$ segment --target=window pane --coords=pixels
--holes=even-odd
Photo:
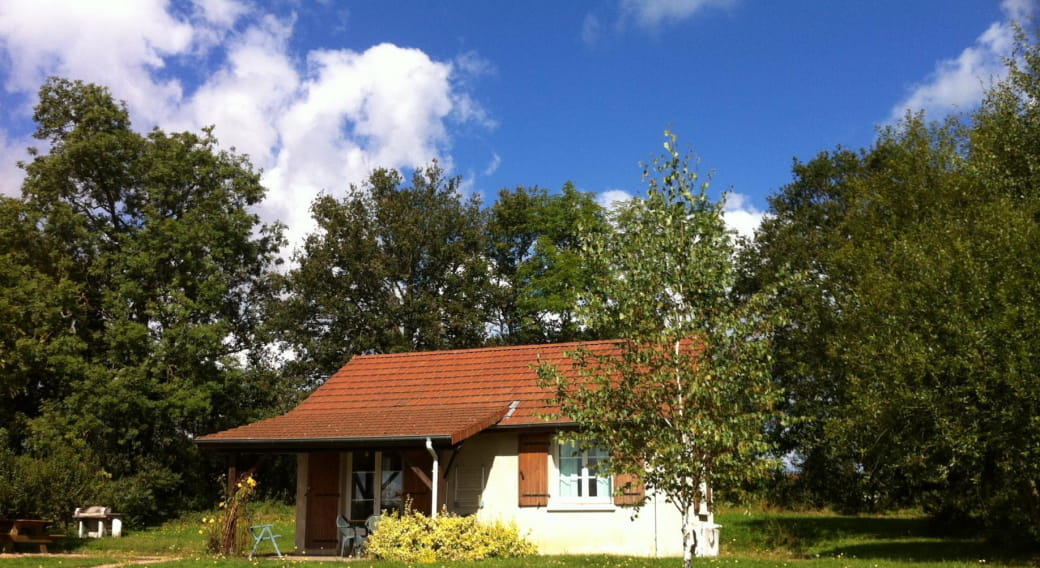
[[[560,464],[559,464],[561,476],[576,476],[580,474],[582,463],[582,454],[573,443],[568,443],[560,446]]]
[[[559,451],[560,497],[578,497],[582,495],[580,477],[582,462],[582,456],[573,442],[560,445]]]
[[[381,463],[381,488],[380,511],[403,511],[403,486],[402,463],[401,455],[396,452],[383,452]]]
[[[581,461],[580,457],[574,458],[561,457],[560,462],[560,470],[561,476],[578,476],[581,470]]]
[[[611,483],[611,479],[606,477],[596,477],[590,481],[591,488],[589,493],[591,497],[610,497],[612,493]]]
[[[579,484],[577,479],[572,477],[561,477],[560,480],[560,492],[559,490],[560,497],[576,497],[580,496],[579,489]]]
[[[354,520],[363,520],[374,513],[375,499],[375,452],[353,452],[352,457],[353,472],[351,478],[351,495],[350,518]]]
[[[374,472],[370,471],[355,471],[352,476],[351,503],[351,511],[350,515],[351,519],[358,520],[365,519],[374,513]]]
[[[597,474],[599,466],[605,463],[609,457],[604,449],[600,448],[592,448],[587,451],[587,467],[592,474]]]

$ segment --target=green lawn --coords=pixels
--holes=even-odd
[[[696,565],[741,568],[775,567],[834,568],[875,568],[893,566],[912,568],[954,568],[988,566],[1040,566],[1040,552],[1012,555],[987,547],[979,541],[934,534],[925,518],[913,515],[865,516],[851,517],[820,513],[787,513],[727,511],[715,518],[722,526],[722,557],[715,559],[699,559]],[[321,568],[344,563],[333,557],[321,562],[294,557],[278,560],[269,544],[262,548],[263,558],[251,562],[245,558],[218,558],[205,553],[205,535],[199,534],[204,514],[194,514],[151,529],[130,532],[122,538],[91,539],[83,540],[69,538],[52,548],[58,555],[0,555],[0,568],[84,568],[113,564],[128,564],[136,560],[159,557],[170,559],[157,565],[163,568],[266,567]],[[681,560],[602,556],[546,557],[487,561],[476,563],[438,563],[433,566],[459,566],[479,564],[481,568],[578,568],[654,568],[680,566]],[[291,507],[266,505],[253,513],[253,522],[275,523],[283,549],[292,549],[293,517]],[[357,568],[388,568],[407,565],[372,561],[354,561],[349,564]]]

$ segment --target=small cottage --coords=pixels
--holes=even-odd
[[[511,521],[546,554],[606,553],[645,556],[681,556],[680,516],[674,506],[655,495],[643,495],[639,490],[617,496],[614,488],[627,485],[598,471],[596,465],[609,457],[609,448],[581,449],[555,441],[555,432],[574,426],[566,420],[550,421],[544,417],[556,410],[546,404],[549,393],[538,386],[535,368],[539,361],[553,362],[564,372],[573,367],[566,353],[578,347],[577,343],[356,356],[297,407],[284,415],[198,438],[200,448],[245,453],[285,452],[297,454],[297,549],[310,554],[332,553],[338,547],[337,515],[359,523],[376,512],[401,508],[405,502],[428,515],[443,510],[484,519]],[[717,535],[708,512],[702,510],[703,531],[698,540],[698,555],[717,555]],[[582,342],[583,347],[597,353],[618,352],[617,341]],[[637,517],[631,505],[646,500]]]

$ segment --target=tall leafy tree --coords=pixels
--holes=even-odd
[[[973,128],[970,134],[970,170],[974,183],[970,195],[982,210],[977,223],[970,228],[985,237],[985,245],[977,248],[972,268],[989,270],[985,276],[972,272],[983,287],[968,303],[970,318],[985,316],[985,329],[975,328],[972,340],[984,332],[985,344],[975,343],[980,382],[967,399],[976,412],[957,415],[957,429],[963,440],[984,440],[973,447],[976,472],[964,477],[961,486],[977,490],[978,501],[967,496],[956,510],[978,511],[972,508],[981,500],[983,520],[999,535],[1007,524],[1016,528],[1011,534],[1028,531],[1033,543],[1040,543],[1040,422],[1036,418],[1040,402],[1040,356],[1035,348],[1040,340],[1040,200],[1040,111],[1036,103],[1040,94],[1040,47],[1019,29],[1015,57],[1008,60],[1008,79],[992,88],[980,110],[973,117]]]
[[[766,472],[764,428],[773,415],[778,393],[770,377],[767,296],[757,295],[743,303],[729,294],[735,278],[734,238],[722,219],[722,203],[712,201],[688,158],[679,153],[674,135],[666,134],[665,154],[646,168],[647,196],[621,207],[612,218],[617,231],[600,235],[587,241],[588,261],[598,268],[585,300],[589,321],[619,330],[619,353],[599,356],[578,349],[574,356],[581,380],[569,381],[553,367],[540,368],[541,383],[552,390],[563,415],[570,417],[580,428],[574,436],[583,443],[603,445],[613,454],[608,466],[612,473],[632,475],[675,505],[682,516],[684,564],[689,566],[696,543],[697,512],[713,510],[715,488],[731,489]]]
[[[487,230],[489,237],[489,255],[494,270],[493,322],[499,341],[513,344],[559,342],[595,337],[600,332],[579,324],[576,312],[579,297],[592,277],[591,268],[581,257],[580,241],[585,236],[604,233],[610,229],[603,210],[590,194],[577,191],[571,183],[566,183],[559,194],[551,194],[543,188],[519,188],[501,191],[497,200],[490,209]]]
[[[0,441],[5,447],[19,448],[28,436],[30,421],[42,412],[44,403],[61,399],[69,393],[69,376],[81,373],[82,353],[88,339],[76,330],[83,325],[83,319],[77,308],[83,287],[82,278],[73,278],[74,268],[66,255],[62,240],[44,235],[36,228],[41,216],[29,208],[22,199],[0,198],[0,390],[0,420],[7,438]]]
[[[801,285],[785,291],[793,322],[777,334],[776,372],[802,425],[786,433],[818,491],[826,496],[858,487],[858,507],[921,504],[944,519],[974,519],[997,535],[1038,540],[1040,474],[1035,461],[1040,435],[1035,418],[1040,399],[1036,353],[1040,230],[1040,196],[1036,191],[1037,135],[1037,47],[1019,39],[1024,63],[1012,63],[1008,80],[994,87],[980,109],[965,120],[929,126],[921,116],[909,116],[898,125],[881,131],[877,144],[855,155],[841,152],[820,157],[796,171],[796,180],[771,201],[778,215],[762,226],[748,281],[771,282],[776,270],[790,266],[808,275]]]
[[[415,171],[408,186],[398,171],[382,169],[374,171],[363,186],[352,186],[348,195],[341,200],[321,195],[311,206],[319,231],[308,236],[296,257],[297,265],[284,279],[285,298],[278,309],[279,339],[292,350],[296,358],[288,364],[287,371],[310,385],[318,384],[355,354],[366,352],[395,352],[480,346],[486,337],[483,310],[489,294],[489,271],[485,255],[484,214],[477,199],[464,200],[459,193],[459,177],[446,178],[440,167],[434,164]]]
[[[259,416],[281,394],[261,388],[248,364],[257,356],[254,337],[269,270],[282,241],[279,226],[263,226],[249,209],[265,195],[258,176],[244,157],[218,149],[211,132],[169,134],[157,129],[144,136],[132,130],[127,110],[101,86],[53,78],[44,83],[35,112],[36,136],[48,146],[45,152],[31,150],[21,200],[4,201],[1,214],[11,223],[0,230],[7,263],[0,278],[0,308],[13,316],[0,328],[5,384],[15,395],[5,413],[17,415],[19,450],[48,455],[69,444],[95,457],[113,479],[113,503],[143,519],[173,506],[191,483],[208,483],[191,437],[231,426]]]
[[[861,464],[840,445],[832,444],[826,432],[848,400],[845,369],[840,354],[824,338],[842,337],[840,327],[850,299],[848,280],[856,269],[843,260],[843,253],[854,249],[845,221],[857,205],[857,189],[872,167],[880,167],[881,161],[869,159],[864,153],[839,148],[831,152],[822,152],[807,162],[794,161],[794,180],[770,198],[771,214],[763,220],[752,246],[741,251],[741,274],[735,288],[744,294],[777,283],[786,272],[797,272],[804,277],[778,290],[779,300],[789,311],[791,321],[775,330],[773,376],[785,392],[783,407],[786,415],[793,418],[785,428],[773,431],[780,453],[793,453],[800,470],[799,482],[805,499],[816,505],[833,505],[845,510],[860,510],[868,496],[878,494],[865,486]]]

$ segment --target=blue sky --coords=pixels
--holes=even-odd
[[[14,165],[30,142],[32,106],[39,83],[51,73],[105,84],[129,106],[137,129],[194,130],[212,123],[221,142],[249,154],[271,192],[259,211],[265,219],[285,222],[294,241],[313,228],[306,209],[318,191],[339,195],[375,167],[411,168],[435,159],[465,179],[465,189],[493,201],[498,189],[520,185],[559,189],[566,180],[604,197],[641,193],[639,162],[661,152],[662,132],[669,127],[701,157],[701,172],[715,171],[714,188],[733,190],[729,218],[740,230],[749,231],[767,208],[766,197],[789,181],[791,161],[840,145],[856,148],[871,144],[877,125],[892,121],[907,108],[923,109],[932,117],[976,105],[985,84],[1003,71],[1000,58],[1010,50],[1010,20],[1031,17],[1034,0],[875,0],[867,1],[659,0],[531,1],[423,0],[250,2],[234,0],[92,2],[7,0],[0,9],[0,192],[17,195],[21,174]]]

